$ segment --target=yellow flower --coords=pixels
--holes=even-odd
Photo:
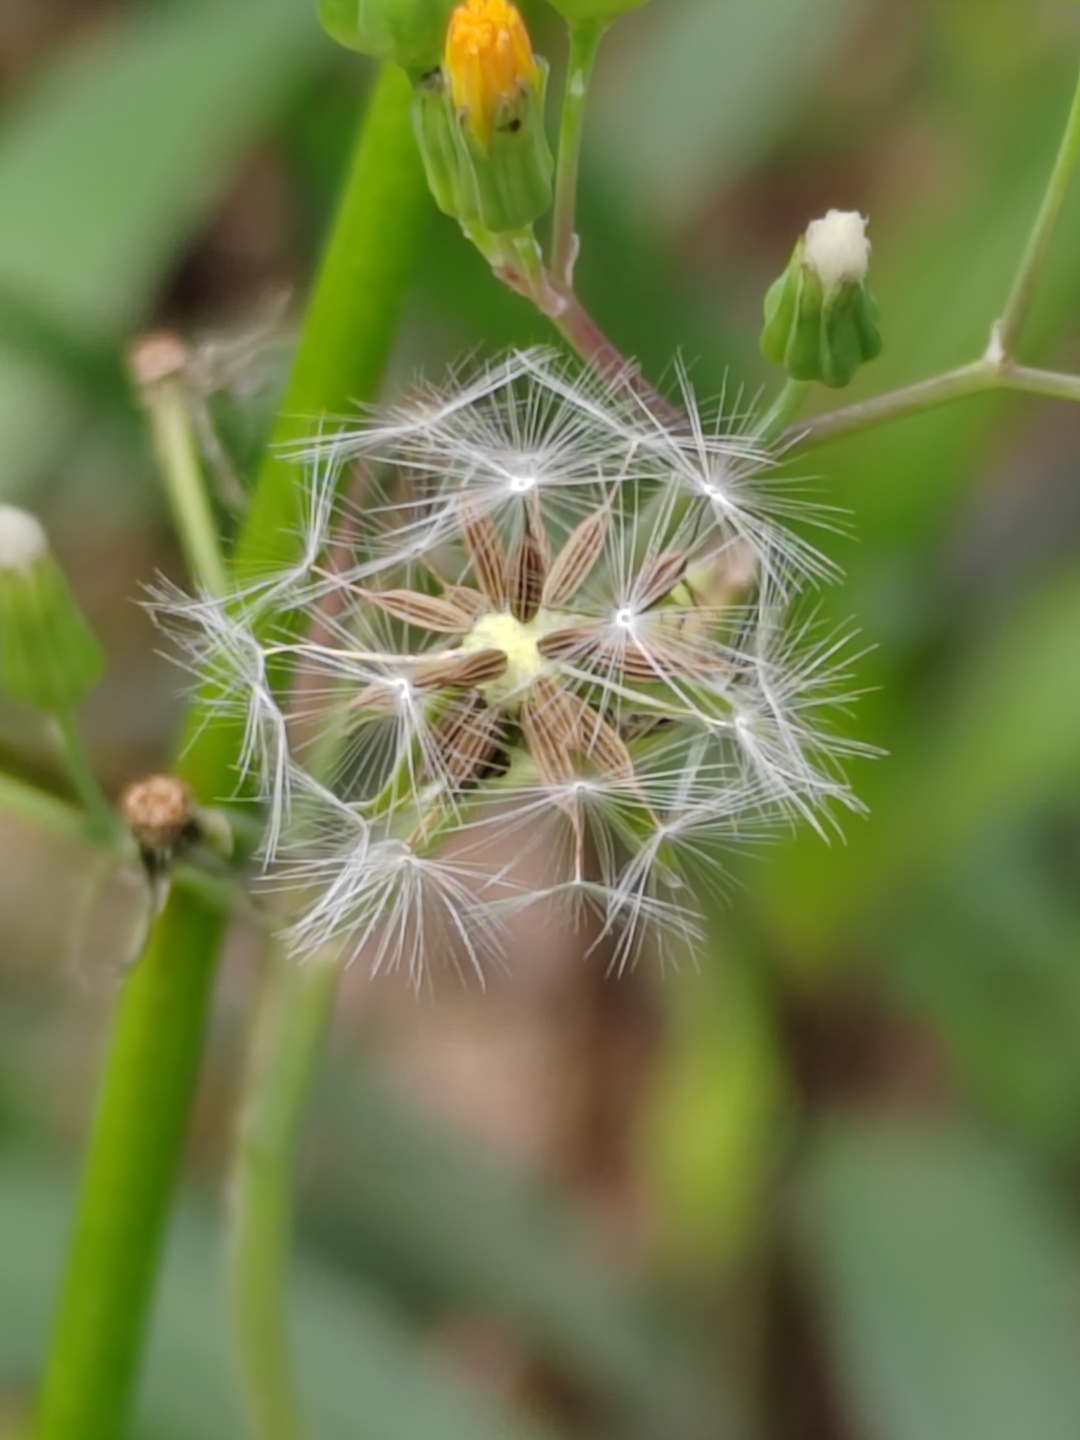
[[[446,39],[445,64],[454,109],[465,116],[477,141],[487,151],[500,113],[513,110],[523,88],[539,88],[540,76],[526,27],[518,10],[507,0],[466,0],[452,13]]]

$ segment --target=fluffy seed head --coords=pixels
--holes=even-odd
[[[823,714],[846,685],[840,639],[819,640],[787,619],[801,588],[828,575],[828,566],[784,521],[823,518],[772,484],[770,456],[729,418],[705,419],[684,379],[686,426],[673,431],[625,387],[582,376],[545,352],[528,351],[437,391],[428,389],[303,452],[311,490],[301,563],[222,602],[161,589],[152,602],[220,714],[243,722],[242,774],[267,801],[266,870],[291,895],[293,943],[300,952],[341,945],[380,968],[404,965],[417,980],[426,957],[452,953],[475,969],[499,949],[502,916],[542,899],[560,906],[572,922],[592,914],[617,967],[631,962],[648,936],[697,944],[696,905],[688,874],[719,865],[723,850],[795,819],[825,828],[837,806],[857,809],[839,767],[857,748],[830,736]],[[346,499],[332,499],[346,471]]]

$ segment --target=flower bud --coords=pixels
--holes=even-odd
[[[440,60],[448,22],[455,0],[319,0],[320,18],[325,29],[338,42],[348,48],[384,61],[396,63],[411,71],[426,72],[436,67]]]
[[[0,689],[15,699],[57,716],[69,715],[100,678],[103,668],[103,654],[72,594],[65,577],[50,549],[44,529],[35,517],[12,506],[0,505]]]
[[[582,23],[595,22],[606,23],[619,15],[640,7],[647,0],[549,0],[555,10],[571,23]]]
[[[424,76],[417,87],[414,108],[414,126],[432,192],[441,210],[466,224],[478,224],[496,234],[519,230],[530,225],[551,207],[554,163],[543,124],[547,63],[535,57],[521,16],[508,0],[467,0],[454,11],[448,28],[443,69]]]
[[[786,272],[772,285],[765,298],[765,324],[761,338],[761,351],[768,360],[785,368],[791,378],[800,381],[817,381],[838,389],[849,384],[859,366],[878,357],[882,348],[879,309],[867,286],[870,246],[865,234],[866,222],[862,215],[831,210],[824,219],[814,221],[797,243]]]

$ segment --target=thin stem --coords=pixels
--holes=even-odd
[[[1021,366],[989,356],[981,360],[908,387],[789,426],[779,438],[779,448],[788,451],[815,448],[851,434],[891,421],[921,413],[969,396],[993,390],[1004,389],[1080,402],[1080,377]]]
[[[679,430],[686,430],[687,417],[668,401],[612,343],[585,309],[573,292],[558,295],[558,304],[543,311],[580,357],[605,379],[623,383],[639,397],[650,412],[659,420]]]
[[[125,1426],[142,1349],[166,1218],[183,1147],[226,914],[204,896],[176,885],[156,926],[147,952],[123,986],[91,1139],[73,1241],[36,1419],[35,1440],[118,1440]],[[389,350],[427,207],[425,183],[409,122],[410,88],[403,73],[388,68],[376,84],[342,205],[309,308],[274,438],[291,441],[308,432],[320,415],[339,415],[374,392]],[[300,547],[298,471],[275,450],[260,471],[238,553],[243,567],[292,559]],[[233,788],[237,736],[226,727],[201,728],[196,710],[179,770],[202,801],[210,804]]]
[[[258,1440],[303,1440],[307,1432],[294,1397],[285,1300],[292,1213],[292,1180],[303,1117],[333,1005],[340,973],[339,962],[318,958],[302,965],[272,948],[259,999],[250,1064],[244,1081],[240,1127],[233,1182],[230,1269],[231,1302],[243,1381]]]
[[[10,775],[0,773],[0,813],[25,819],[61,837],[83,840],[92,843],[101,839],[93,820],[84,811],[53,795]]]
[[[996,328],[996,333],[1003,357],[1011,356],[1026,318],[1055,233],[1071,178],[1080,157],[1080,83],[1079,81],[1057,157],[1043,201],[1016,274],[1005,310]]]
[[[575,220],[584,120],[590,83],[601,43],[607,28],[606,24],[593,22],[571,22],[569,28],[569,55],[561,118],[552,237],[551,269],[555,285],[568,291],[572,288],[573,274],[578,248]]]
[[[768,441],[775,439],[794,418],[802,407],[812,388],[811,383],[789,379],[770,408],[763,417],[758,428],[758,435],[761,440]]]
[[[116,813],[106,797],[89,761],[73,716],[68,714],[55,717],[55,727],[67,769],[76,793],[90,818],[93,829],[102,839],[116,839],[122,828]]]
[[[224,595],[228,587],[227,573],[219,542],[217,529],[205,482],[196,438],[183,386],[177,379],[169,378],[146,388],[144,394],[154,445],[174,524],[190,573],[209,595]]]

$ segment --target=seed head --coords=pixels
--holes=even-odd
[[[303,953],[332,943],[419,976],[425,959],[454,949],[476,967],[498,947],[501,916],[542,897],[563,902],[570,917],[595,910],[619,966],[631,962],[648,934],[696,944],[696,909],[686,867],[718,866],[724,847],[758,836],[775,823],[803,818],[823,830],[836,806],[857,808],[838,766],[856,747],[829,736],[822,717],[842,677],[841,640],[819,641],[787,620],[801,587],[828,574],[825,561],[784,527],[786,517],[816,518],[770,484],[770,456],[725,418],[708,423],[684,386],[689,425],[674,433],[628,390],[577,374],[543,352],[525,352],[439,391],[429,389],[304,453],[313,476],[303,563],[223,602],[162,590],[153,602],[221,713],[243,720],[242,772],[267,801],[267,872],[296,895],[292,942]],[[328,501],[342,467],[361,467],[366,493],[356,513]],[[274,687],[273,675],[291,669],[290,705]],[[307,616],[302,639],[285,623]]]

